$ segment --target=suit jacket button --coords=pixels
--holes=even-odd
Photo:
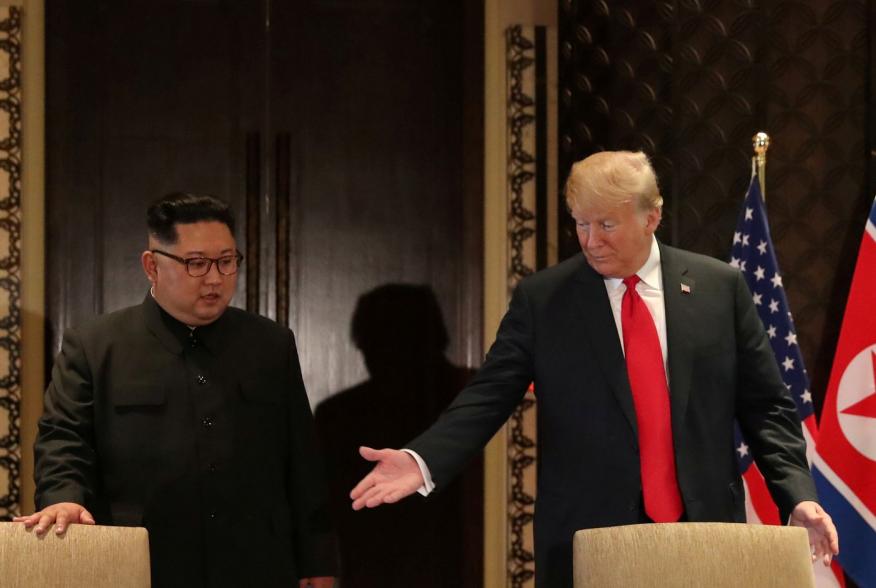
[[[201,375],[198,375],[197,378],[197,382],[199,385],[203,385],[207,384],[207,380],[205,376]]]
[[[209,428],[213,426],[213,422],[211,418],[212,417],[205,417],[202,421],[202,423],[205,428]]]

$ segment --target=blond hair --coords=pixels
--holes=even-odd
[[[635,200],[637,206],[642,212],[662,208],[663,200],[660,194],[655,173],[647,156],[642,152],[620,151],[606,151],[593,154],[573,165],[565,185],[564,191],[567,205],[570,209],[578,208],[614,206]]]

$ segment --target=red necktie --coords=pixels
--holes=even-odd
[[[676,476],[670,413],[669,393],[660,343],[651,313],[635,288],[640,278],[634,275],[623,280],[626,290],[622,302],[621,319],[627,370],[635,407],[638,428],[641,472],[645,512],[655,522],[677,522],[684,511]]]

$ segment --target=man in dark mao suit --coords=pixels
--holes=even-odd
[[[157,201],[148,210],[149,245],[141,260],[152,287],[142,304],[102,316],[83,328],[67,331],[48,386],[36,447],[37,514],[17,518],[43,535],[51,526],[60,535],[70,523],[141,526],[149,530],[153,586],[331,586],[336,570],[336,547],[328,519],[322,473],[315,446],[311,413],[300,370],[293,333],[271,321],[228,306],[235,289],[237,271],[242,258],[233,238],[234,220],[228,205],[212,197],[177,193]]]
[[[743,489],[734,454],[734,418],[738,420],[784,520],[807,527],[814,553],[827,563],[838,548],[837,535],[829,516],[817,505],[796,408],[785,388],[749,292],[739,271],[716,260],[659,244],[653,235],[661,219],[662,202],[653,170],[644,153],[603,152],[573,165],[566,188],[567,203],[575,222],[583,253],[520,282],[481,370],[434,425],[401,450],[361,448],[362,456],[378,463],[351,493],[354,509],[394,502],[418,490],[425,494],[446,484],[504,423],[533,381],[538,395],[538,483],[535,528],[536,580],[539,587],[572,586],[572,536],[578,529],[658,521],[745,521]],[[653,349],[659,366],[666,414],[661,424],[654,409],[643,410],[632,382],[638,357],[625,358],[626,322],[624,277],[646,305],[655,332]],[[640,432],[656,428],[661,440],[666,443],[671,490],[650,490]],[[676,496],[676,510],[670,517],[654,517],[647,500],[662,500]]]

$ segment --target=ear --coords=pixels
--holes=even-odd
[[[646,228],[649,233],[653,234],[658,227],[662,218],[662,208],[658,207],[659,208],[653,208],[648,211],[646,215]]]
[[[144,272],[151,283],[154,284],[157,279],[157,265],[155,260],[155,256],[151,251],[147,250],[141,254],[141,262]]]

